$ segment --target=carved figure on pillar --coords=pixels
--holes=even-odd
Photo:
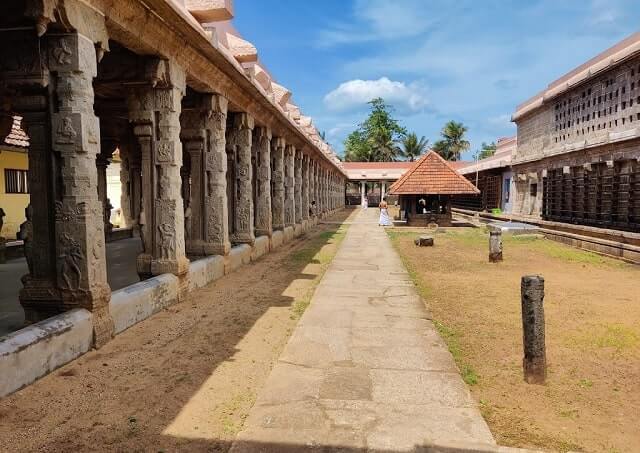
[[[295,177],[294,185],[295,207],[294,214],[295,212],[295,223],[301,223],[303,216],[302,191],[302,154],[301,150],[296,150],[294,154],[294,179]]]
[[[295,189],[294,184],[295,180],[294,169],[295,146],[287,144],[285,148],[284,156],[285,178],[284,177],[285,185],[284,218],[285,226],[295,226]]]
[[[230,214],[233,218],[234,231],[231,239],[233,243],[245,243],[253,245],[255,241],[253,211],[252,168],[251,159],[252,136],[254,125],[253,117],[245,113],[234,113],[232,119],[231,126],[227,133],[227,146],[235,157],[236,169],[236,190],[234,194],[234,199],[235,212]]]
[[[144,252],[138,256],[137,264],[138,272],[142,279],[165,273],[172,273],[180,277],[185,276],[188,269],[188,261],[185,255],[184,226],[184,211],[181,190],[180,169],[182,165],[182,145],[179,139],[181,104],[185,89],[185,76],[183,70],[173,63],[165,60],[152,58],[147,60],[145,74],[149,75],[149,84],[134,88],[130,93],[128,100],[130,121],[134,126],[134,133],[141,151],[142,183],[140,225],[142,238],[144,242]]]
[[[282,230],[285,225],[285,208],[284,165],[284,155],[286,144],[284,138],[278,137],[272,140],[271,154],[272,156],[272,224],[274,230]]]
[[[253,144],[253,149],[257,159],[257,174],[255,179],[257,184],[257,199],[255,217],[256,236],[264,235],[271,236],[272,232],[271,180],[271,142],[272,138],[270,129],[265,127],[256,127],[254,131]]]

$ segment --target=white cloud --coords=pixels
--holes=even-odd
[[[331,24],[328,28],[320,30],[317,44],[321,47],[329,47],[344,44],[353,44],[374,41],[400,39],[413,37],[422,34],[435,26],[442,18],[442,9],[435,0],[428,4],[421,0],[396,0],[392,2],[385,0],[356,0],[353,11],[354,21],[350,23],[338,22]]]
[[[408,84],[398,81],[393,81],[386,77],[382,77],[377,80],[365,80],[357,79],[348,81],[341,84],[324,97],[324,102],[327,108],[334,111],[346,111],[353,110],[363,107],[368,102],[375,98],[380,97],[397,109],[400,114],[412,114],[423,110],[428,104],[423,85],[417,82]]]

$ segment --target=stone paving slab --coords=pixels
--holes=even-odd
[[[352,223],[338,252],[315,292],[311,302],[266,382],[232,448],[231,452],[308,451],[411,451],[426,445],[451,442],[475,443],[493,447],[496,443],[458,372],[452,357],[430,320],[430,316],[384,231],[374,220],[377,210],[360,211],[356,222]]]

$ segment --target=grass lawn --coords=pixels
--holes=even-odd
[[[616,452],[637,452],[640,445],[639,413],[640,403],[640,267],[575,249],[548,240],[532,237],[504,236],[504,262],[497,264],[488,263],[488,234],[481,229],[459,228],[436,234],[434,247],[416,247],[413,242],[418,233],[392,231],[388,232],[433,315],[435,324],[448,344],[463,377],[469,386],[499,444],[524,447],[534,447],[565,451],[570,450]],[[545,386],[525,384],[522,374],[522,335],[519,279],[526,274],[541,274],[545,277],[546,293],[545,302],[548,378]]]

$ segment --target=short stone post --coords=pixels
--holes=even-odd
[[[490,233],[489,244],[489,262],[495,263],[503,260],[503,255],[502,234],[501,230],[497,228],[491,228],[489,232]]]
[[[523,340],[524,354],[523,363],[524,377],[526,382],[532,384],[544,384],[546,377],[545,327],[544,310],[543,304],[544,296],[544,277],[537,275],[531,276],[523,276],[521,282],[521,297],[523,332]]]

